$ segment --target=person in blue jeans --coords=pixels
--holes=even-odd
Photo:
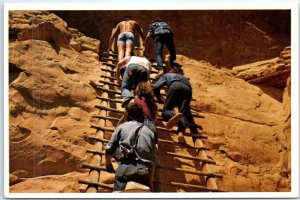
[[[125,107],[130,101],[132,99],[135,97],[131,91],[133,89],[135,89],[139,82],[148,81],[148,70],[143,66],[138,64],[132,63],[133,64],[129,64],[124,73],[121,85],[121,95],[123,98],[122,108],[123,107]]]
[[[119,191],[124,190],[128,182],[133,181],[148,186],[153,192],[153,184],[155,164],[156,160],[155,147],[156,142],[154,133],[146,126],[143,125],[144,119],[144,114],[141,105],[135,103],[131,103],[126,107],[127,117],[127,121],[118,126],[113,133],[109,142],[105,147],[106,151],[105,157],[106,163],[106,168],[109,173],[114,171],[111,160],[113,156],[117,160],[119,165],[116,171],[115,179],[114,184],[114,191]],[[126,156],[119,156],[122,155],[122,149],[131,147],[134,151]]]
[[[171,68],[172,67],[172,63],[176,60],[176,52],[174,43],[173,38],[173,33],[171,29],[168,24],[160,19],[153,21],[149,27],[148,33],[145,39],[145,56],[146,56],[149,44],[149,40],[150,36],[154,39],[155,45],[155,52],[156,56],[157,68],[159,70],[157,75],[156,78],[157,79],[163,74],[167,72],[167,70],[163,65],[163,49],[164,45],[166,45],[170,55],[169,59],[170,63]]]
[[[188,79],[183,76],[181,66],[179,63],[175,62],[174,61],[172,70],[168,73],[161,76],[158,81],[154,84],[153,89],[154,94],[158,101],[163,102],[164,104],[162,112],[162,117],[164,121],[170,120],[172,118],[177,115],[176,114],[173,107],[178,107],[180,113],[182,114],[178,122],[178,132],[184,134],[187,126],[188,125],[192,133],[197,134],[198,132],[195,122],[190,109],[190,104],[192,97],[192,88],[190,83]],[[160,94],[160,91],[163,86],[168,86],[168,91],[166,99],[164,102],[163,101]]]

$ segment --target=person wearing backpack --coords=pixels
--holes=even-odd
[[[153,89],[150,83],[146,81],[143,81],[138,84],[135,91],[135,98],[134,98],[129,102],[132,103],[136,103],[142,106],[143,111],[144,115],[144,125],[148,127],[155,135],[156,140],[155,140],[157,143],[157,131],[156,124],[157,122],[158,108],[155,102],[154,98]],[[123,116],[119,119],[118,125],[125,122],[127,114],[126,111]]]
[[[113,156],[119,165],[116,171],[115,179],[114,184],[114,191],[120,191],[124,190],[128,182],[132,181],[148,186],[153,192],[153,184],[154,170],[156,158],[155,151],[155,135],[148,127],[143,125],[144,119],[144,115],[143,110],[141,106],[135,103],[130,103],[126,108],[127,116],[127,120],[124,124],[119,125],[113,133],[109,142],[105,147],[106,151],[105,159],[106,161],[106,168],[108,172],[113,171],[113,167],[111,161]]]
[[[157,79],[165,73],[167,72],[167,70],[163,65],[163,46],[166,45],[170,55],[169,59],[170,63],[171,68],[172,67],[172,63],[176,60],[176,52],[174,43],[173,38],[173,33],[171,29],[168,24],[160,19],[158,19],[153,21],[149,27],[148,33],[145,39],[145,55],[146,57],[149,45],[149,40],[150,36],[154,39],[155,45],[155,52],[156,56],[157,68],[159,70],[157,75],[156,78]]]

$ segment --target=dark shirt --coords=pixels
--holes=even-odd
[[[188,79],[182,75],[181,74],[173,73],[167,73],[163,75],[162,75],[158,81],[154,84],[153,89],[154,94],[158,101],[162,100],[161,99],[160,91],[163,86],[167,86],[169,88],[172,83],[175,82],[180,82],[190,87],[191,89],[191,85]]]
[[[137,128],[143,125],[144,124],[134,121],[128,121],[118,126],[114,132],[113,133],[109,142],[106,146],[105,148],[106,150],[106,154],[111,155],[113,155],[117,149],[120,145],[127,146],[132,146],[134,143],[134,138],[135,132]],[[146,126],[143,126],[140,131],[136,148],[137,157],[142,161],[145,163],[154,164],[155,160],[156,160],[155,153],[155,136],[153,132]]]
[[[142,106],[144,115],[144,117],[153,121],[156,122],[156,119],[157,107],[154,101],[150,100],[147,101],[145,98],[141,98],[137,97],[134,100],[134,102]]]
[[[166,22],[162,21],[156,21],[158,22],[153,22],[149,27],[149,28],[148,32],[149,31],[152,37],[158,34],[168,34],[172,33],[172,30],[171,29]]]

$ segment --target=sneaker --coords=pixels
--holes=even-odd
[[[182,114],[180,113],[175,114],[167,123],[166,126],[167,129],[171,129],[176,123],[177,125],[178,120],[182,117]]]
[[[126,98],[122,103],[121,106],[123,108],[125,108],[134,97],[130,97]]]
[[[159,70],[156,76],[155,77],[156,81],[157,80],[164,74],[164,71],[163,70]]]

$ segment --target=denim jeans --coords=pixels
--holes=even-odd
[[[159,70],[163,69],[164,71],[164,73],[166,73],[166,69],[163,65],[163,46],[166,45],[168,49],[170,56],[170,64],[172,64],[176,59],[176,52],[172,33],[167,33],[169,34],[159,34],[155,35],[154,40],[156,44],[155,50],[157,66],[157,70]]]
[[[175,115],[174,107],[177,106],[182,116],[178,123],[178,132],[186,133],[185,132],[185,130],[187,126],[188,125],[191,131],[191,133],[198,133],[198,131],[193,117],[190,108],[190,104],[192,96],[192,91],[190,87],[178,81],[177,82],[173,82],[169,87],[169,89],[164,105],[162,112],[162,114],[163,120],[168,121],[169,119]]]
[[[134,98],[134,94],[130,91],[135,88],[139,82],[146,81],[148,80],[148,73],[146,68],[140,65],[136,64],[130,64],[126,69],[123,75],[123,77],[121,87],[121,94],[124,100],[126,100],[129,98]]]
[[[150,187],[150,177],[148,169],[146,165],[138,163],[122,162],[119,166],[116,172],[114,184],[114,191],[121,191],[125,189],[127,183],[131,181],[137,182],[147,186]]]

